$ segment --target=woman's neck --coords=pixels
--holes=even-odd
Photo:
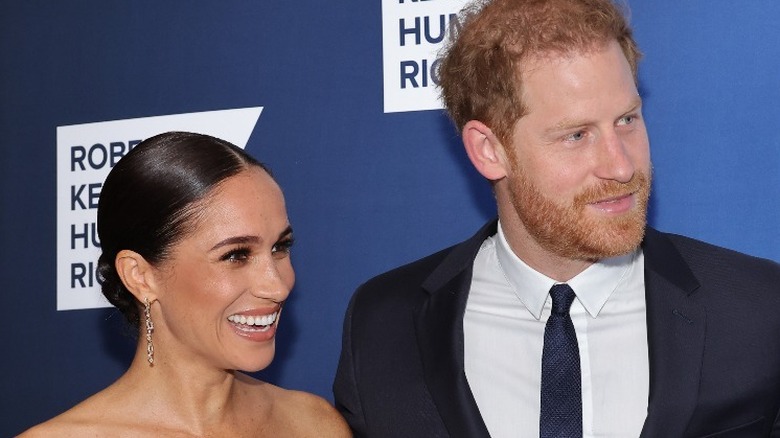
[[[128,370],[117,383],[128,390],[127,394],[138,394],[142,399],[145,411],[174,428],[180,428],[198,435],[210,430],[219,430],[220,425],[228,423],[236,413],[235,408],[240,403],[241,393],[236,371],[224,370],[205,364],[203,360],[184,360],[156,354],[154,364],[150,365],[147,359],[145,340],[141,337],[133,362]]]

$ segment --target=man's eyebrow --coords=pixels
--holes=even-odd
[[[585,126],[591,123],[586,119],[571,119],[567,118],[560,121],[545,131],[548,134],[575,128],[576,127]],[[637,94],[630,102],[627,109],[622,114],[627,114],[634,111],[642,106],[642,98]]]
[[[584,126],[590,124],[587,119],[571,119],[567,118],[560,121],[545,131],[548,133],[552,133],[560,131],[568,130],[577,127]]]
[[[643,102],[642,97],[638,94],[636,95],[635,95],[631,102],[631,104],[629,108],[625,113],[629,113],[634,111],[642,106]]]

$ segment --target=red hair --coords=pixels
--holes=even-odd
[[[611,41],[617,41],[626,57],[636,80],[637,65],[640,54],[625,16],[611,0],[494,0],[483,5],[475,4],[464,10],[464,21],[446,49],[438,71],[443,103],[457,127],[461,129],[470,120],[478,120],[488,125],[502,142],[511,141],[512,126],[527,110],[521,98],[523,62],[551,55],[563,55],[599,49]]]

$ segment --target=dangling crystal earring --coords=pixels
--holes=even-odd
[[[148,298],[144,298],[144,311],[146,330],[147,352],[147,359],[151,367],[154,362],[154,348],[152,340],[152,334],[154,330],[154,325],[151,318],[150,309],[151,304]]]

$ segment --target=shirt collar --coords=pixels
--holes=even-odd
[[[597,317],[606,302],[630,271],[632,264],[636,262],[640,249],[625,255],[601,260],[593,264],[567,282],[574,291],[578,299],[591,317]],[[551,287],[558,282],[540,273],[529,266],[512,251],[506,239],[499,220],[495,249],[499,266],[505,278],[517,297],[537,320],[540,318]]]

